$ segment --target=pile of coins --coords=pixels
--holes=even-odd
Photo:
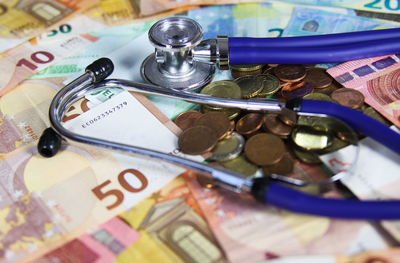
[[[200,111],[190,111],[184,112],[177,116],[174,121],[182,130],[178,140],[178,147],[183,153],[195,155],[204,155],[210,163],[217,164],[248,176],[253,176],[261,169],[264,174],[272,174],[288,175],[292,173],[295,161],[299,161],[311,164],[320,163],[319,155],[337,150],[352,143],[351,137],[329,118],[325,118],[298,116],[293,112],[284,108],[280,113],[268,112],[251,112],[230,108],[221,108],[209,105],[201,105]],[[241,99],[256,98],[273,98],[284,101],[297,98],[332,101],[351,108],[361,110],[373,117],[385,121],[379,114],[370,107],[364,106],[364,96],[359,92],[352,89],[344,88],[326,73],[325,69],[315,67],[311,65],[240,65],[232,67],[231,72],[234,80],[226,80],[216,81],[204,87],[200,93],[218,97]]]

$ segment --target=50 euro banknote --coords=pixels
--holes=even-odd
[[[30,0],[26,1],[0,1],[0,30],[1,34],[0,43],[0,52],[2,52],[44,32],[47,30],[55,30],[73,15],[77,14],[99,1],[97,0],[79,0],[71,1],[59,0],[50,2],[46,1],[39,1]]]
[[[63,148],[61,152],[52,158],[41,157],[36,150],[36,143],[29,143],[1,156],[0,169],[1,174],[0,185],[0,217],[2,221],[0,239],[0,256],[3,262],[10,262],[32,260],[32,254],[39,256],[49,251],[63,241],[70,240],[88,229],[100,224],[133,206],[180,174],[184,169],[147,159],[134,157],[93,148],[89,146],[71,144]],[[89,133],[98,137],[141,146],[172,154],[181,154],[176,148],[176,144],[178,128],[143,96],[133,96],[127,92],[122,92],[100,105],[66,122],[65,126],[77,132],[83,134]]]

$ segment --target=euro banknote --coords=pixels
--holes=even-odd
[[[400,127],[400,97],[398,96],[399,84],[400,62],[400,56],[397,54],[389,56],[383,56],[346,62],[335,67],[329,69],[328,73],[332,75],[335,79],[345,87],[354,89],[360,91],[364,96],[366,102],[398,127]]]
[[[392,249],[384,250],[368,251],[359,253],[354,255],[350,255],[344,256],[346,255],[332,256],[314,256],[294,257],[290,257],[279,259],[266,261],[272,263],[301,263],[305,262],[310,263],[362,263],[377,260],[383,262],[392,263],[396,263],[400,262],[400,250],[397,248],[390,248]]]
[[[225,251],[229,262],[259,262],[263,260],[268,261],[277,258],[312,255],[336,255],[362,252],[359,248],[367,250],[386,249],[387,245],[377,231],[364,221],[354,221],[334,219],[297,214],[255,202],[251,197],[216,189],[208,189],[202,188],[191,174],[185,178],[192,193],[199,204],[214,234]],[[309,176],[313,176],[317,168],[313,170],[302,170]],[[337,193],[327,191],[324,195],[339,197]],[[305,169],[299,167],[296,169]]]
[[[400,2],[397,0],[350,0],[346,1],[338,0],[329,1],[323,0],[282,0],[293,3],[310,5],[327,6],[339,7],[348,8],[367,11],[375,12],[394,13],[400,14]]]
[[[10,48],[22,43],[30,38],[34,37],[47,30],[56,30],[56,28],[68,30],[62,26],[65,21],[73,15],[81,12],[98,1],[99,0],[86,0],[66,1],[62,0],[52,1],[51,3],[44,1],[30,1],[2,1],[0,4],[0,29],[1,33],[0,44],[0,53]]]
[[[377,142],[370,138],[365,138],[359,142],[358,146],[359,150],[357,165],[357,169],[348,172],[347,176],[343,177],[342,181],[359,199],[368,200],[400,199],[398,188],[400,184],[400,178],[399,174],[400,168],[400,156]],[[393,221],[382,221],[381,223],[386,230],[400,243],[400,221],[395,220]],[[351,155],[351,149],[347,147],[331,154],[332,155],[336,155],[347,156]],[[346,167],[341,167],[341,169],[346,169]]]
[[[295,7],[295,9],[288,24],[283,33],[284,36],[292,36],[315,35],[360,31],[372,30],[388,28],[398,27],[400,23],[377,19],[373,19],[359,16],[353,14],[333,12],[323,9],[313,8],[306,6]]]
[[[323,0],[280,0],[280,2],[287,2],[297,4],[311,5],[315,6],[336,7],[346,8],[369,11],[375,12],[394,13],[400,13],[400,4],[398,0],[352,0],[348,1],[338,0],[329,1]],[[212,5],[233,4],[249,2],[272,2],[274,1],[264,0],[253,1],[245,0],[199,0],[201,1],[193,0],[170,1],[154,0],[148,1],[141,1],[140,4],[141,9],[145,11],[150,13],[159,12],[163,10],[175,8],[179,6],[186,5]]]
[[[128,209],[163,186],[185,170],[146,158],[140,158],[71,143],[62,149],[60,153],[52,158],[41,157],[36,150],[36,143],[32,142],[2,156],[1,164],[1,186],[0,197],[2,225],[0,239],[0,255],[3,262],[12,262],[19,260],[31,259],[35,256],[47,252],[59,243],[77,236],[92,227],[100,224]],[[75,118],[71,118],[65,123],[66,127],[80,134],[89,133],[96,137],[153,149],[167,153],[182,155],[177,149],[176,133],[180,130],[143,96],[133,95],[125,91]],[[42,87],[41,93],[55,93],[54,85],[48,83],[47,87]],[[48,102],[37,108],[36,114],[44,116],[38,111],[47,110]],[[1,136],[9,136],[3,132]],[[136,121],[131,121],[134,115]],[[76,112],[70,112],[68,116]]]
[[[73,55],[79,52],[90,43],[98,40],[96,35],[106,34],[108,28],[114,28],[119,25],[128,24],[128,27],[135,28],[131,23],[145,20],[150,21],[160,17],[183,11],[187,9],[178,9],[151,17],[139,17],[139,13],[133,11],[132,2],[123,0],[115,0],[111,1],[101,1],[95,5],[90,7],[83,13],[62,24],[58,29],[54,29],[46,33],[33,38],[15,47],[8,50],[0,55],[0,67],[6,70],[1,71],[0,96],[23,80],[62,59]],[[122,32],[118,29],[115,29],[116,32]],[[125,32],[124,36],[128,35]]]
[[[168,263],[177,262],[181,263],[186,262],[214,262],[219,263],[226,262],[223,252],[208,226],[197,204],[191,195],[184,180],[181,176],[175,179],[137,204],[126,211],[98,226],[94,226],[82,234],[40,257],[36,262],[66,262],[83,263],[106,262],[143,262],[164,262]]]

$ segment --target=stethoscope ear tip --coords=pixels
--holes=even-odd
[[[114,69],[114,65],[110,58],[103,57],[99,59],[98,59],[91,64],[86,67],[85,71],[87,72],[91,72],[93,75],[94,79],[94,83],[98,83],[106,78],[110,75],[111,75]]]
[[[52,157],[57,154],[57,153],[61,147],[61,142],[62,140],[60,136],[51,128],[46,128],[40,137],[37,148],[40,155],[44,157],[48,158]]]

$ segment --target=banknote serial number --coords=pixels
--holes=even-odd
[[[124,107],[128,105],[129,104],[125,101],[107,110],[95,117],[91,119],[85,123],[81,125],[83,127],[81,128],[86,128],[96,123],[97,122],[110,116],[114,113],[120,110]]]

